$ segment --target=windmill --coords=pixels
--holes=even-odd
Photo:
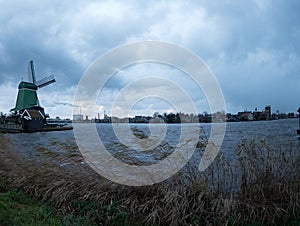
[[[37,94],[37,90],[40,88],[44,87],[55,82],[54,74],[37,81],[36,79],[33,61],[31,60],[28,65],[28,76],[29,81],[27,82],[23,81],[19,83],[18,90],[18,94],[16,103],[15,108],[11,109],[11,111],[19,112],[21,114],[26,110],[35,110],[40,111],[44,118],[46,116],[44,112],[44,109],[40,106]]]
[[[48,131],[52,131],[69,130],[74,128],[71,126],[64,126],[64,125],[48,123],[46,119],[50,116],[46,115],[43,107],[41,107],[38,99],[37,92],[38,89],[46,86],[55,82],[55,79],[53,75],[48,76],[42,79],[37,81],[35,76],[35,72],[34,68],[33,61],[29,61],[28,69],[29,81],[20,81],[18,88],[18,93],[15,108],[11,109],[12,114],[0,118],[0,131],[16,133],[17,132],[29,132]]]

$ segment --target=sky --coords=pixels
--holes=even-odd
[[[161,77],[177,85],[189,95],[198,112],[210,111],[208,100],[202,91],[188,75],[169,65],[154,63],[133,64],[112,75],[103,88],[93,109],[89,109],[74,104],[74,95],[79,82],[86,71],[99,58],[109,51],[121,45],[142,41],[152,40],[173,43],[191,51],[202,59],[214,74],[219,84],[225,100],[227,112],[235,113],[246,110],[263,109],[267,105],[272,105],[272,112],[296,112],[300,104],[300,0],[289,0],[209,1],[204,0],[196,1],[93,1],[58,1],[54,0],[36,1],[10,1],[0,0],[0,112],[8,112],[15,105],[18,82],[27,80],[28,60],[34,60],[37,80],[53,73],[57,82],[38,90],[40,103],[52,117],[72,118],[72,111],[93,117],[99,113],[102,118],[104,113],[111,114],[114,107],[116,116],[122,117],[136,115],[151,115],[155,112],[162,112],[188,111],[179,95],[176,107],[164,97],[173,90],[154,81],[134,86],[126,92],[122,92],[127,86],[149,76]],[[132,103],[133,97],[150,89],[153,95],[142,98],[129,109],[123,109],[121,104],[112,106],[117,97],[124,103]]]

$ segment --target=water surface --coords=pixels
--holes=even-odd
[[[124,144],[124,140],[119,140],[111,124],[95,124],[101,141],[109,152],[123,161],[130,164],[145,165],[150,165],[161,160],[170,154],[180,144],[181,126],[188,126],[191,132],[191,137],[197,135],[201,143],[209,137],[211,124],[201,124],[157,124],[153,125],[145,124],[130,124],[131,134]],[[298,127],[298,119],[285,119],[283,120],[248,122],[233,122],[227,123],[225,137],[220,150],[223,155],[229,160],[234,162],[236,157],[235,152],[237,145],[246,140],[254,140],[259,141],[263,140],[272,146],[284,145],[287,147],[293,146],[300,149],[300,142],[296,134]],[[12,142],[16,146],[15,150],[23,159],[38,161],[51,161],[55,158],[61,166],[66,166],[75,162],[69,162],[69,157],[75,158],[76,162],[81,164],[85,164],[84,160],[77,150],[77,146],[73,131],[66,131],[41,132],[33,133],[5,134]],[[139,142],[137,150],[135,149],[134,142],[130,143],[133,138]],[[199,152],[203,151],[201,145],[196,148],[195,152]],[[123,123],[116,126],[123,127]],[[151,135],[151,129],[155,134]],[[153,147],[149,144],[153,141]],[[140,150],[142,146],[146,150]],[[147,149],[150,145],[152,147]]]

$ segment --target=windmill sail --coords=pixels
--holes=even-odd
[[[51,76],[48,76],[36,82],[37,87],[40,88],[46,86],[55,82],[56,81],[54,77],[54,75],[49,75]]]
[[[30,62],[29,60],[28,69],[28,76],[29,82],[33,83],[34,84],[36,83],[35,72],[34,67],[32,59]]]

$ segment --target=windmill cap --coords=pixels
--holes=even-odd
[[[24,88],[28,89],[37,90],[38,88],[35,84],[28,82],[21,82],[18,87],[18,89],[23,89]]]

